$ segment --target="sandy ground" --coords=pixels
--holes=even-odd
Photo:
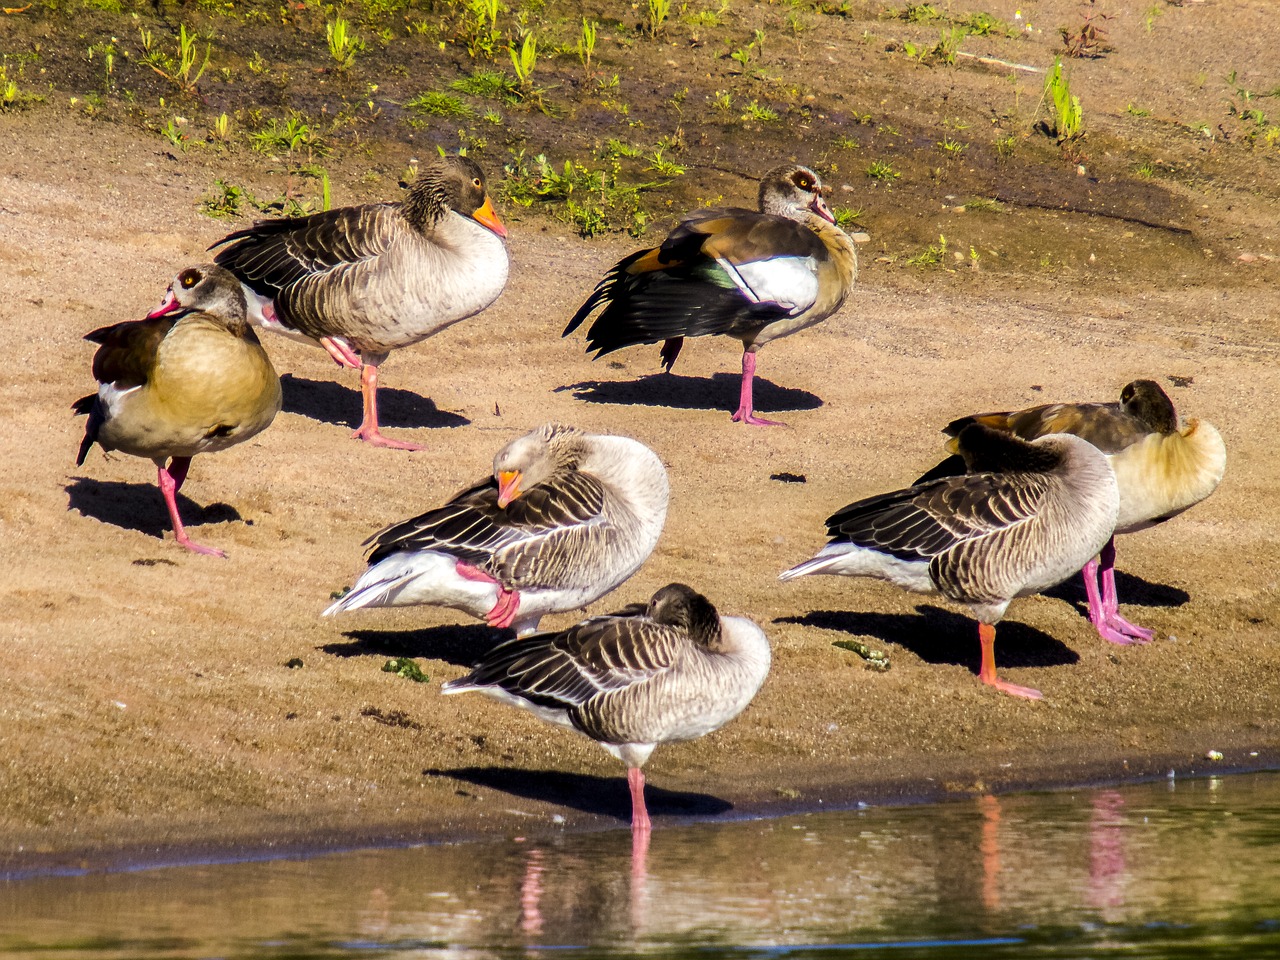
[[[740,719],[704,741],[659,748],[648,767],[657,830],[671,817],[748,814],[1142,776],[1262,767],[1280,762],[1274,425],[1280,264],[1220,253],[1210,280],[1160,289],[1136,279],[1113,289],[1045,278],[1025,283],[907,272],[878,263],[867,247],[860,287],[838,317],[761,352],[757,409],[789,426],[753,430],[731,423],[739,354],[731,340],[689,341],[673,376],[657,376],[657,349],[636,348],[594,363],[560,333],[567,316],[629,241],[584,242],[510,209],[512,282],[493,309],[391,359],[383,373],[387,432],[428,444],[420,454],[371,449],[347,439],[360,411],[354,380],[317,351],[273,337],[265,343],[284,380],[285,410],[265,434],[222,455],[197,459],[180,501],[194,537],[229,551],[227,561],[192,555],[175,546],[149,462],[94,452],[82,469],[72,465],[83,427],[68,406],[92,388],[85,332],[151,308],[169,278],[229,228],[195,212],[214,168],[108,124],[71,120],[53,143],[38,112],[4,121],[15,136],[0,148],[0,319],[12,358],[0,394],[0,865],[20,866],[168,856],[173,850],[282,848],[623,826],[628,808],[621,768],[594,744],[479,697],[440,697],[439,687],[495,642],[495,632],[443,610],[375,611],[326,620],[318,612],[363,569],[360,541],[384,524],[416,513],[482,476],[504,441],[552,419],[647,442],[668,464],[673,498],[659,548],[636,576],[590,613],[637,600],[673,579],[695,585],[725,612],[753,617],[772,639],[776,665],[760,696]],[[1003,675],[1045,691],[1043,703],[1016,702],[978,684],[976,629],[961,610],[877,583],[821,578],[781,585],[775,575],[821,546],[824,516],[852,499],[904,485],[940,456],[940,425],[963,413],[1065,399],[1110,399],[1136,377],[1160,379],[1182,412],[1215,422],[1229,445],[1228,473],[1217,494],[1176,521],[1119,542],[1120,592],[1127,616],[1160,632],[1149,647],[1118,648],[1098,640],[1085,619],[1079,585],[1013,603],[997,637]],[[832,642],[854,638],[888,654],[892,669],[878,673]],[[431,677],[423,686],[382,671],[389,656],[415,656]],[[1275,210],[1265,196],[1239,214],[1256,222]]]

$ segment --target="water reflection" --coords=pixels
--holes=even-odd
[[[805,956],[893,946],[891,957],[1098,956],[1113,951],[1139,956],[1194,955],[1198,946],[1220,955],[1252,957],[1280,951],[1280,775],[1258,775],[1221,780],[1037,795],[986,796],[935,807],[874,809],[755,822],[711,823],[660,829],[644,844],[625,829],[590,835],[546,835],[503,842],[360,852],[305,860],[161,869],[141,872],[15,881],[0,886],[0,949],[22,953],[57,949],[60,957],[279,956],[479,955],[575,946],[602,952],[704,953],[735,957],[782,945]]]

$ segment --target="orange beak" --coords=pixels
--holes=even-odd
[[[521,471],[500,471],[497,476],[499,488],[497,503],[500,508],[504,508],[513,500],[519,497],[521,492],[519,486],[522,476]]]
[[[502,238],[506,238],[508,234],[504,225],[497,215],[492,205],[491,199],[486,194],[484,202],[472,215],[474,219]]]

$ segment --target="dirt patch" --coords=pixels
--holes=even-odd
[[[370,842],[526,831],[560,813],[571,827],[615,822],[626,810],[621,769],[595,745],[478,698],[438,696],[438,688],[498,639],[442,610],[381,611],[324,621],[317,614],[360,571],[363,538],[477,480],[505,440],[550,419],[638,437],[664,457],[674,487],[668,525],[654,557],[594,614],[680,579],[764,626],[775,647],[776,669],[747,714],[711,739],[658,750],[648,768],[656,818],[768,811],[1138,776],[1274,765],[1280,746],[1273,444],[1280,270],[1276,190],[1280,153],[1266,125],[1230,105],[1280,113],[1268,67],[1280,36],[1265,3],[1163,5],[1150,30],[1133,12],[1111,22],[1112,54],[1070,65],[1089,134],[1072,157],[1030,127],[1041,76],[967,61],[929,66],[905,55],[903,43],[934,44],[945,25],[910,23],[856,4],[843,16],[802,8],[808,26],[788,37],[784,7],[745,7],[714,29],[679,22],[657,41],[611,25],[591,83],[567,53],[543,65],[554,116],[509,103],[481,147],[482,118],[406,120],[405,100],[474,72],[458,38],[395,31],[342,75],[323,65],[323,16],[305,6],[283,27],[189,11],[215,29],[215,73],[188,99],[136,62],[104,91],[102,65],[80,49],[138,32],[127,11],[70,23],[52,4],[0,19],[7,74],[44,100],[0,115],[0,316],[15,362],[0,389],[0,591],[0,831],[4,863],[176,848]],[[330,131],[323,161],[335,204],[390,196],[414,154],[464,140],[494,178],[511,231],[512,282],[493,309],[393,358],[384,372],[384,427],[429,445],[422,455],[367,449],[346,439],[360,408],[355,384],[317,351],[276,338],[265,344],[285,379],[285,410],[267,433],[218,457],[198,458],[179,502],[196,539],[228,550],[229,561],[188,555],[173,544],[150,464],[123,456],[71,465],[83,427],[68,407],[92,386],[85,332],[152,307],[168,279],[235,224],[200,213],[222,180],[261,198],[316,202],[321,178],[300,159],[198,140],[224,110],[245,130],[293,107],[312,123],[356,111]],[[1148,648],[1112,648],[1090,632],[1076,584],[1012,604],[996,650],[1002,674],[1045,691],[1043,704],[1013,702],[978,685],[976,630],[956,611],[881,584],[825,579],[780,585],[775,574],[821,546],[823,517],[854,498],[903,485],[939,457],[939,427],[961,413],[1064,399],[1108,399],[1137,376],[1161,380],[1182,412],[1212,420],[1228,441],[1229,471],[1217,495],[1180,518],[1118,544],[1125,614],[1160,633]],[[642,157],[617,160],[623,182],[668,181],[638,194],[650,224],[711,199],[751,204],[754,176],[785,155],[817,163],[866,232],[859,289],[838,317],[762,351],[756,407],[788,427],[750,430],[730,423],[739,357],[731,341],[689,341],[673,375],[658,375],[657,349],[636,348],[592,364],[561,328],[604,270],[637,242],[620,231],[585,242],[563,199],[520,206],[512,150],[603,167],[604,140],[621,134],[651,151],[679,129],[682,176],[659,178]],[[1077,6],[1027,2],[1036,32],[965,40],[962,52],[1044,67]],[[714,105],[725,89],[734,103],[774,104],[781,120],[743,122]],[[418,684],[381,668],[393,657],[415,657],[430,680]],[[766,30],[759,76],[730,55]],[[884,673],[835,642],[853,639],[888,655]],[[548,6],[544,23],[569,38],[578,21]],[[396,16],[446,20],[450,9],[408,7]],[[187,141],[160,133],[178,107]],[[875,159],[901,174],[886,181],[865,173]],[[248,68],[255,52],[270,61],[266,80]],[[143,14],[154,30],[180,16]]]

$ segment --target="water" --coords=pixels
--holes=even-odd
[[[69,877],[37,877],[0,883],[0,952],[61,958],[243,957],[294,958],[626,956],[733,958],[931,958],[1280,957],[1280,773],[1068,792],[979,798],[931,807],[869,809],[771,820],[656,827],[648,852],[634,853],[628,832],[347,853],[309,859],[175,867]]]

